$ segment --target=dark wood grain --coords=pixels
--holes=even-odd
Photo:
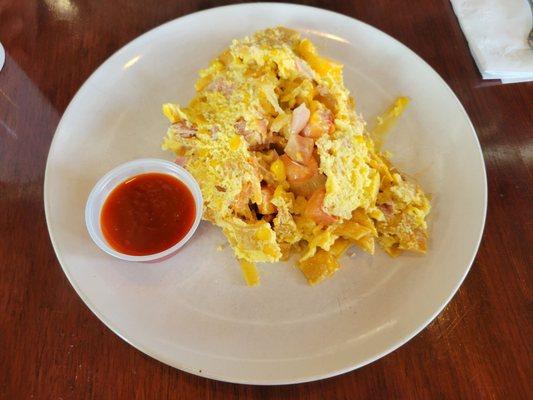
[[[429,327],[400,349],[366,367],[338,377],[313,383],[278,387],[258,387],[220,383],[181,372],[145,356],[112,333],[86,307],[69,284],[56,259],[48,237],[43,208],[43,182],[46,157],[58,120],[82,82],[113,52],[138,35],[166,21],[194,11],[228,3],[216,1],[154,1],[0,0],[0,39],[7,51],[6,64],[0,74],[0,399],[138,399],[299,398],[312,399],[397,398],[532,399],[532,303],[530,294],[532,255],[533,84],[502,85],[481,80],[448,0],[315,1],[310,3],[360,19],[399,39],[426,60],[449,84],[464,105],[475,126],[484,151],[489,183],[489,208],[484,238],[472,271],[451,303]]]

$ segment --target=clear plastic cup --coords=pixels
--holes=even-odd
[[[144,262],[160,260],[171,255],[184,245],[194,234],[201,220],[203,204],[202,196],[199,185],[190,173],[183,168],[172,162],[159,159],[138,159],[118,166],[103,176],[93,188],[86,203],[85,214],[86,226],[92,239],[98,247],[107,253],[122,260]],[[178,179],[187,186],[194,198],[196,209],[195,219],[189,231],[183,239],[171,247],[161,252],[148,255],[138,256],[125,254],[117,251],[108,244],[101,229],[100,216],[102,207],[110,192],[117,186],[131,177],[141,174],[150,172],[163,173],[170,175]]]

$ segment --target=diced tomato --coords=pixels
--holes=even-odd
[[[285,168],[287,180],[291,185],[294,184],[302,183],[309,180],[318,174],[318,164],[314,156],[310,157],[306,164],[301,164],[293,161],[286,153],[279,158],[283,161]]]
[[[312,138],[316,139],[322,136],[322,135],[331,133],[334,131],[334,127],[333,114],[327,109],[319,109],[314,111],[310,118],[308,123],[302,131],[303,136]]]
[[[290,185],[291,190],[294,194],[308,198],[318,189],[324,187],[326,181],[326,177],[322,174],[316,174],[308,180],[301,182],[292,182]]]
[[[311,219],[320,225],[329,225],[337,221],[337,219],[324,211],[323,209],[323,205],[325,194],[326,193],[324,187],[315,191],[308,201],[304,213],[304,215]]]
[[[287,155],[294,161],[301,163],[306,163],[311,157],[313,153],[314,147],[314,140],[310,138],[303,137],[297,134],[291,134],[288,140],[284,150]]]

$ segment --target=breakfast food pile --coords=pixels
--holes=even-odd
[[[162,110],[171,123],[162,147],[175,152],[177,159],[198,181],[204,198],[204,218],[222,229],[241,264],[247,283],[253,285],[260,280],[254,263],[283,261],[293,254],[298,254],[298,266],[310,283],[314,284],[333,274],[340,267],[339,258],[352,244],[372,254],[377,243],[392,257],[406,250],[425,253],[428,239],[426,220],[430,207],[428,199],[419,187],[394,168],[373,140],[364,121],[355,111],[354,102],[343,82],[342,65],[319,55],[314,45],[294,31],[282,27],[261,31],[241,40],[236,40],[206,68],[202,70],[195,86],[197,94],[187,107],[165,103]],[[381,121],[382,128],[399,115],[407,101],[401,97]]]

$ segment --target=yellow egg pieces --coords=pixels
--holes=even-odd
[[[373,134],[367,131],[365,121],[355,113],[354,103],[343,83],[342,65],[319,55],[314,45],[293,30],[279,27],[262,31],[233,43],[203,71],[195,85],[196,95],[185,108],[171,103],[163,105],[163,113],[171,122],[162,148],[175,152],[178,162],[191,172],[200,185],[204,200],[204,218],[222,229],[240,262],[245,280],[251,286],[260,282],[255,263],[285,260],[298,253],[298,266],[310,283],[314,284],[333,274],[340,267],[339,258],[351,245],[373,254],[376,242],[393,257],[405,250],[425,252],[427,247],[426,217],[430,208],[429,201],[420,188],[395,169],[379,150],[383,133],[402,112],[407,103],[407,98],[399,98],[380,120]]]

